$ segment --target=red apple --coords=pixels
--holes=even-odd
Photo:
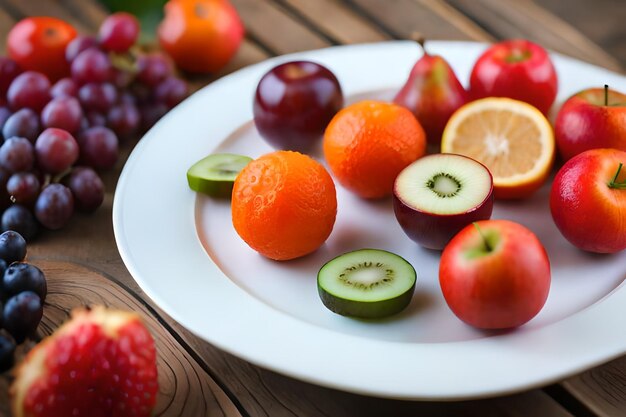
[[[584,90],[570,97],[562,106],[557,116],[555,124],[555,136],[557,147],[562,158],[567,160],[589,149],[604,148],[614,148],[626,151],[626,95],[610,89],[606,85],[604,89],[598,88]]]
[[[488,49],[479,57],[472,70],[470,80],[470,95],[475,99],[494,96],[499,97],[507,97],[526,102],[538,108],[542,113],[547,114],[557,95],[557,74],[548,54],[542,47],[527,40],[508,40],[495,44]]]
[[[477,222],[466,227],[451,240],[442,253],[439,272],[440,285],[447,304],[458,318],[470,325],[484,329],[500,329],[517,327],[527,322],[537,315],[544,305],[549,293],[551,278],[549,259],[545,250],[538,238],[530,230],[519,224],[506,220],[487,220]]]
[[[454,154],[434,154],[419,159],[400,172],[395,181],[393,202],[394,212],[399,223],[409,238],[426,248],[440,250],[465,226],[477,220],[489,219],[492,212],[494,199],[493,190],[493,180],[490,172],[484,165],[470,158]]]
[[[550,198],[551,213],[556,225],[566,239],[582,250],[599,253],[614,253],[626,249],[626,151],[612,149],[594,149],[582,153],[569,160],[558,172],[552,186]]]
[[[418,41],[424,51],[423,56],[415,63],[405,84],[395,97],[394,102],[407,108],[414,114],[426,132],[427,140],[430,144],[440,145],[443,131],[451,115],[460,107],[468,101],[468,94],[445,59],[437,55],[430,55],[423,47],[423,40]]]

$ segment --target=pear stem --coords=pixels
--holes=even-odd
[[[410,39],[416,42],[421,47],[422,51],[426,54],[425,45],[425,39],[423,35],[419,32],[415,31],[410,35]]]
[[[604,87],[604,106],[608,106],[608,88],[609,88],[607,84],[605,84]]]
[[[473,225],[477,230],[483,240],[484,245],[488,252],[489,252],[493,251],[493,247],[489,244],[488,240],[480,227],[477,222],[472,222]]]
[[[623,163],[620,162],[617,170],[612,180],[608,185],[609,188],[616,189],[626,189],[626,180],[625,180],[621,182],[617,182],[617,179],[620,173],[623,166]]]

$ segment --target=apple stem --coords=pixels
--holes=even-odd
[[[608,91],[609,87],[606,83],[604,86],[604,105],[607,106],[608,106]]]
[[[477,230],[483,240],[485,247],[489,253],[490,252],[493,251],[493,247],[489,244],[488,240],[484,234],[483,234],[482,230],[478,224],[477,222],[474,222],[472,223]]]
[[[609,188],[618,189],[626,189],[626,180],[625,180],[621,182],[617,182],[617,180],[623,166],[623,163],[620,162],[617,170],[614,177],[610,183],[608,184]]]

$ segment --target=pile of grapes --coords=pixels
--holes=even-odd
[[[120,142],[137,137],[188,95],[187,83],[176,77],[167,58],[160,54],[140,54],[135,46],[139,32],[139,25],[133,16],[122,13],[111,15],[103,22],[97,37],[77,36],[65,47],[65,57],[69,70],[69,75],[53,83],[44,74],[34,71],[23,71],[16,62],[6,57],[0,57],[0,131],[3,142],[0,148],[0,191],[1,229],[18,231],[28,240],[35,236],[41,226],[52,230],[61,228],[68,222],[75,210],[92,211],[100,206],[104,197],[104,185],[98,173],[114,166],[118,158]]]
[[[27,249],[25,239],[19,234],[13,231],[8,231],[0,234],[0,373],[12,367],[16,344],[22,343],[26,339],[34,334],[41,320],[43,313],[43,306],[47,293],[47,284],[46,279],[42,271],[34,265],[23,262],[25,258]]]

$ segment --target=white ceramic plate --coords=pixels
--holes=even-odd
[[[144,291],[169,315],[200,337],[222,349],[261,366],[312,383],[370,395],[408,399],[457,399],[502,394],[547,384],[626,353],[626,289],[621,284],[626,276],[626,252],[611,256],[595,256],[578,251],[563,239],[550,218],[547,198],[549,185],[527,202],[496,204],[493,217],[515,220],[532,229],[545,245],[552,263],[553,281],[547,304],[535,319],[513,332],[485,333],[462,324],[446,306],[438,286],[438,253],[422,249],[406,238],[393,217],[390,199],[376,202],[361,201],[338,186],[338,218],[332,234],[322,249],[302,259],[281,263],[265,260],[239,239],[232,227],[229,204],[198,196],[187,188],[185,173],[194,162],[212,152],[231,151],[256,157],[271,150],[258,136],[251,121],[252,95],[261,76],[278,62],[299,58],[313,59],[329,67],[338,77],[349,101],[365,97],[388,98],[402,85],[420,52],[414,43],[401,41],[368,45],[344,46],[280,57],[238,71],[202,89],[165,116],[141,141],[127,161],[117,186],[113,211],[114,233],[124,262]],[[330,313],[320,302],[316,288],[316,272],[323,263],[342,252],[364,247],[376,247],[396,252],[414,264],[419,276],[413,303],[397,317],[381,321],[354,320]],[[559,101],[584,88],[606,84],[626,91],[626,78],[564,56],[552,55],[559,74]],[[465,85],[473,63],[486,44],[432,41],[427,49],[445,56]]]

